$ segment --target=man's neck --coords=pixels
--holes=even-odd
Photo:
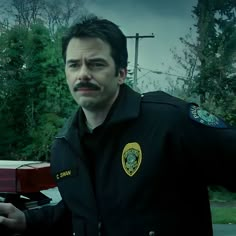
[[[118,96],[119,92],[119,90],[118,90],[116,95],[112,101],[111,102],[111,103],[99,110],[94,111],[90,110],[89,110],[82,108],[86,119],[86,124],[89,129],[92,130],[101,125],[105,120],[113,104]]]
[[[94,129],[103,123],[106,118],[107,115],[109,111],[109,109],[107,110],[93,112],[83,109],[86,119],[86,124],[90,130],[93,130]]]

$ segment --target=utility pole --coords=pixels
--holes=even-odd
[[[155,37],[154,34],[148,35],[139,35],[139,33],[135,33],[137,34],[134,36],[126,36],[126,38],[135,38],[135,54],[134,69],[134,84],[133,86],[135,91],[137,91],[138,87],[137,89],[137,80],[138,64],[138,56],[139,40],[141,38],[153,38]]]

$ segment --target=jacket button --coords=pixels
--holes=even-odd
[[[149,231],[149,236],[155,236],[155,231]]]
[[[98,236],[101,236],[101,231],[102,223],[100,221],[98,224]]]
[[[76,235],[74,231],[73,234],[73,236],[75,236]]]
[[[98,224],[98,229],[100,230],[102,226],[102,223],[100,221]]]

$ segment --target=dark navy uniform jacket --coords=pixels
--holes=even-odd
[[[28,230],[44,230],[65,228],[69,231],[65,235],[88,236],[144,236],[148,235],[165,236],[173,236],[177,235],[186,236],[212,236],[212,226],[208,194],[208,185],[221,185],[232,191],[236,191],[236,130],[228,126],[220,119],[199,108],[197,105],[186,102],[162,92],[152,92],[141,95],[133,91],[127,85],[122,85],[119,96],[103,124],[89,133],[82,124],[83,115],[80,110],[70,119],[54,140],[52,151],[51,166],[53,174],[63,200],[57,206],[45,207],[43,209],[26,211]]]

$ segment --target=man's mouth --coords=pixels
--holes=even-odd
[[[90,90],[96,91],[101,89],[96,85],[89,83],[79,82],[81,83],[79,83],[75,85],[73,90],[75,91],[73,92],[82,91],[92,91]]]

